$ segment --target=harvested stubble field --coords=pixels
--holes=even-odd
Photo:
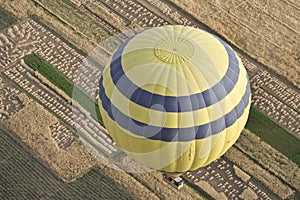
[[[205,191],[210,191],[210,195],[214,198],[212,199],[227,199],[226,195],[224,193],[220,193],[214,189],[215,188],[211,186],[207,181],[201,181],[203,180],[199,181],[193,184],[197,185],[197,186]]]
[[[134,174],[133,176],[140,182],[156,194],[160,198],[166,199],[170,197],[174,197],[174,198],[178,197],[188,199],[201,199],[202,197],[190,188],[186,188],[179,193],[174,193],[176,190],[168,185],[167,183],[163,181],[160,173],[154,172],[153,173],[141,174]],[[25,57],[24,60],[32,69],[39,71],[43,75],[50,81],[69,95],[69,92],[71,95],[73,85],[65,77],[61,77],[61,73],[60,73],[52,66],[42,59],[35,55],[32,54]],[[135,167],[133,166],[137,164],[127,157],[126,157],[124,162],[128,163],[132,162],[130,168]],[[163,185],[164,189],[159,186]],[[69,88],[64,88],[69,85]]]
[[[78,8],[73,4],[69,1],[64,0],[56,1],[38,0],[34,0],[35,3],[42,7],[55,16],[64,23],[69,26],[73,29],[80,33],[84,36],[88,38],[93,40],[97,44],[103,40],[103,38],[106,38],[112,34],[106,29],[100,25],[99,24],[96,20]]]
[[[3,10],[0,6],[0,31],[16,23],[17,21],[17,19],[12,15],[5,10]]]
[[[236,147],[245,154],[247,155],[266,170],[272,173],[279,178],[285,182],[289,185],[300,191],[300,168],[296,164],[292,162],[285,156],[273,148],[269,145],[262,141],[256,135],[245,129],[242,133],[235,146]]]
[[[286,148],[286,146],[291,146],[289,145],[296,146],[300,146],[296,144],[295,145],[294,138],[289,136],[289,134],[286,134],[287,132],[281,129],[278,129],[278,126],[275,127],[275,125],[272,129],[268,129],[271,128],[267,126],[261,127],[257,127],[258,122],[267,122],[271,120],[264,120],[268,117],[263,117],[261,118],[261,115],[254,111],[251,114],[253,120],[249,120],[248,127],[251,131],[257,134],[262,134],[258,136],[260,136],[266,141],[283,153],[294,160],[296,163],[297,159],[298,152],[290,152],[293,151],[299,151],[297,150],[298,148],[297,147],[293,148]],[[278,140],[282,144],[288,144],[286,145],[279,145],[278,147]],[[279,134],[273,134],[271,130],[276,130],[275,132]],[[61,30],[57,30],[59,34],[61,34]],[[76,6],[71,8],[76,9]],[[287,141],[285,142],[281,142],[282,141]],[[76,23],[74,23],[75,27]],[[260,118],[263,120],[259,120]],[[68,37],[70,37],[69,34]]]
[[[46,167],[47,172],[39,172],[39,166],[32,162],[24,161],[35,165],[25,169],[24,178],[16,175],[13,180],[21,179],[20,184],[25,185],[27,179],[39,179],[41,182],[31,181],[32,184],[36,183],[41,185],[41,189],[33,190],[33,185],[29,184],[25,187],[20,189],[20,193],[26,190],[25,195],[34,197],[34,199],[41,198],[35,191],[43,190],[41,194],[43,198],[51,194],[51,198],[58,199],[70,199],[71,194],[77,197],[75,199],[81,198],[86,199],[102,197],[105,199],[131,199],[131,192],[140,197],[148,197],[151,199],[159,199],[156,194],[160,195],[164,200],[171,196],[175,197],[179,195],[173,192],[177,191],[166,183],[161,181],[161,173],[141,175],[140,179],[137,181],[129,175],[122,171],[114,170],[106,166],[100,165],[101,172],[98,170],[93,170],[86,173],[95,163],[93,157],[85,150],[83,145],[75,142],[70,147],[65,150],[58,148],[54,145],[47,126],[55,122],[52,116],[40,106],[32,100],[28,100],[23,109],[14,116],[12,116],[11,120],[2,122],[19,135],[21,141],[28,145],[32,149],[28,149],[32,155],[32,150],[37,153],[38,158],[35,157],[36,160],[44,160],[52,169]],[[182,197],[186,197],[190,196],[190,199],[201,199],[201,196],[189,188],[185,188],[185,191],[181,192]],[[20,164],[17,158],[13,157],[8,165],[14,165],[19,174],[23,167],[27,168],[27,165]],[[19,190],[13,188],[21,186],[8,181],[6,182],[11,190],[16,190],[15,195],[19,195]],[[68,180],[78,179],[68,184],[59,179],[58,175]],[[148,181],[146,186],[151,188],[151,190],[147,189],[144,185],[138,182],[144,179]],[[121,187],[126,188],[127,192],[121,193],[125,196],[120,196]],[[11,148],[22,152],[23,150],[16,146],[11,145]],[[53,181],[55,178],[55,183],[48,184],[52,186],[47,186],[48,182]],[[4,174],[5,180],[11,175]],[[16,170],[10,170],[4,168],[12,173]],[[53,169],[59,174],[54,174],[52,170]],[[116,190],[115,193],[110,192],[109,190]],[[4,150],[4,152],[10,152],[11,150]],[[158,187],[161,183],[164,187]],[[77,177],[84,175],[81,179]],[[23,154],[17,153],[21,155],[26,158]],[[155,194],[151,191],[155,191]]]
[[[191,14],[196,18],[207,25],[244,51],[291,81],[299,87],[300,85],[300,69],[299,65],[300,59],[300,34],[299,30],[300,24],[300,2],[296,0],[275,0],[271,1],[265,0],[254,1],[232,0],[221,1],[219,0],[188,0],[184,1],[176,0],[166,0],[164,1],[174,3],[187,12]]]
[[[204,199],[202,191],[196,189],[196,190],[191,187],[188,187],[188,184],[179,191],[174,188],[164,181],[163,180],[161,172],[153,171],[152,172],[136,173],[130,173],[131,176],[139,182],[141,183],[151,191],[160,199],[183,199],[190,200],[199,199]],[[128,171],[126,170],[131,171],[142,172],[144,168],[136,163],[133,159],[127,156],[125,156],[119,155],[116,159],[116,160],[118,164],[123,170]]]
[[[76,199],[104,199],[138,199],[134,195],[127,191],[108,176],[103,174],[98,168],[93,168],[83,176],[70,183],[67,183],[61,180],[58,175],[53,172],[51,168],[50,168],[33,154],[31,150],[20,141],[16,136],[2,130],[0,130],[0,159],[1,163],[0,168],[0,195],[1,199]]]
[[[253,178],[259,181],[273,192],[283,199],[294,196],[294,191],[290,187],[285,184],[278,178],[274,175],[264,169],[250,158],[240,151],[235,147],[231,147],[226,153],[224,157],[228,159],[233,163],[243,170],[247,173],[252,175]]]
[[[12,116],[7,120],[0,120],[5,127],[15,133],[14,135],[0,132],[0,196],[5,194],[5,190],[16,193],[13,195],[20,195],[19,199],[30,197],[30,199],[39,199],[48,197],[54,199],[92,199],[135,199],[138,197],[146,196],[153,200],[157,196],[125,172],[112,169],[98,163],[95,159],[80,141],[78,138],[67,149],[58,148],[54,140],[51,136],[50,126],[58,122],[56,118],[36,102],[28,98],[24,93],[20,93],[20,98],[25,105],[19,112]],[[6,138],[13,138],[15,145],[5,143],[8,139],[1,139],[2,136]],[[22,158],[10,156],[10,152],[14,152]],[[34,184],[39,184],[39,188],[34,188]],[[6,185],[2,185],[2,180],[5,180]],[[18,161],[24,157],[25,161]],[[42,167],[35,162],[42,163]],[[10,171],[10,166],[15,167]],[[6,165],[1,168],[3,162]],[[26,157],[30,154],[30,159]],[[132,185],[127,185],[129,181]],[[12,175],[9,173],[17,173]],[[31,182],[26,180],[34,180]],[[36,160],[29,160],[32,158]],[[2,155],[1,153],[7,153]]]
[[[279,140],[285,146],[280,146],[282,151],[290,156],[293,156],[299,154],[299,141],[292,138],[289,138],[290,134],[288,133],[257,110],[252,107],[249,121],[246,127],[250,127],[253,130],[258,134],[263,132],[265,134],[273,139],[273,140],[278,141],[278,136],[283,138]],[[45,61],[38,57],[34,55],[29,55],[25,57],[25,61],[28,65],[42,73],[42,74],[53,83],[58,86],[63,86],[70,85],[72,86],[72,83],[68,81],[65,77],[59,78],[60,74],[49,64]],[[63,90],[69,95],[73,94],[72,93],[72,87]],[[245,146],[248,149],[254,146],[248,142]],[[290,149],[294,151],[289,154],[286,149]],[[257,159],[254,154],[250,156]],[[286,175],[288,174],[284,172],[280,174]],[[248,133],[249,137],[254,134],[249,134]],[[56,80],[52,80],[54,76]],[[274,130],[275,130],[277,134],[274,134]],[[286,179],[282,175],[281,178]],[[290,177],[286,178],[290,181]],[[43,72],[46,71],[46,73]],[[271,143],[272,145],[272,140]]]

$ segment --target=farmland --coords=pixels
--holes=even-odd
[[[17,20],[13,15],[9,13],[5,10],[0,7],[0,31],[16,23],[17,21]]]
[[[35,101],[29,98],[24,93],[20,93],[20,98],[25,106],[21,110],[7,119],[1,120],[1,124],[5,126],[9,130],[15,133],[21,141],[27,145],[35,154],[40,159],[47,164],[63,179],[68,181],[73,179],[86,171],[95,165],[95,160],[80,143],[78,138],[64,130],[62,137],[58,138],[54,137],[57,132],[53,127],[58,126],[62,131],[65,125]],[[71,139],[69,145],[65,139]]]
[[[235,147],[231,148],[230,148],[224,157],[227,158],[234,164],[243,170],[246,174],[250,174],[253,179],[258,181],[263,185],[276,194],[282,199],[286,199],[288,197],[292,197],[294,192],[292,189],[285,184],[276,176],[265,169],[260,165],[256,163],[253,159],[246,155]],[[278,198],[274,198],[272,199],[276,199]]]
[[[106,176],[97,168],[93,168],[83,176],[70,183],[67,183],[61,180],[58,175],[53,172],[51,168],[44,163],[32,153],[31,149],[24,145],[16,136],[9,133],[2,129],[0,132],[0,158],[1,162],[0,169],[0,177],[1,181],[0,186],[0,195],[2,199],[73,199],[75,195],[79,199],[130,199],[136,199],[136,197],[123,189],[120,185],[116,184],[113,180]]]
[[[23,155],[24,143],[31,148],[25,151],[41,164],[31,166],[33,170],[18,177],[31,180],[35,170],[40,174],[39,166],[46,166],[44,183],[37,181],[38,187],[42,188],[41,196],[37,195],[30,185],[28,194],[22,187],[10,189],[17,186],[18,178],[9,173],[1,176],[10,186],[9,192],[16,190],[18,194],[33,198],[48,198],[52,199],[71,198],[71,193],[82,199],[92,198],[87,193],[98,195],[101,191],[94,193],[93,187],[103,184],[102,179],[107,180],[109,187],[121,186],[120,191],[130,191],[139,197],[149,197],[149,199],[164,199],[177,197],[175,190],[162,181],[159,173],[129,174],[123,171],[117,171],[101,165],[88,170],[95,162],[85,150],[75,133],[75,121],[82,121],[80,130],[91,135],[101,146],[104,156],[111,157],[117,151],[104,128],[86,113],[76,108],[76,114],[72,113],[71,97],[61,93],[70,94],[75,82],[82,79],[84,84],[80,85],[84,99],[94,97],[95,87],[85,81],[91,78],[90,74],[100,75],[90,67],[77,77],[80,64],[88,52],[99,43],[114,33],[133,28],[171,24],[180,24],[201,27],[228,41],[239,54],[248,72],[252,89],[252,106],[249,119],[246,127],[253,133],[244,132],[238,141],[223,158],[193,174],[186,174],[186,180],[191,181],[181,192],[182,197],[194,199],[200,198],[198,186],[207,193],[219,199],[250,196],[264,199],[293,198],[295,191],[299,190],[299,167],[289,160],[299,164],[299,148],[300,128],[299,121],[299,88],[292,87],[290,82],[282,79],[282,75],[297,84],[297,72],[293,73],[294,67],[298,65],[297,39],[300,34],[292,34],[298,18],[289,12],[286,16],[280,15],[284,6],[277,6],[284,4],[297,14],[300,6],[292,1],[275,1],[276,6],[262,5],[263,1],[250,3],[237,0],[234,9],[228,8],[228,4],[234,1],[202,1],[202,13],[198,13],[198,6],[190,7],[189,1],[165,0],[92,0],[88,1],[72,0],[51,1],[41,0],[3,0],[1,6],[23,21],[1,32],[2,42],[0,46],[0,65],[5,84],[0,90],[3,94],[0,105],[8,108],[4,116],[9,119],[5,121],[21,137],[13,139],[19,145],[11,145],[17,150],[20,145],[22,150],[17,153]],[[46,67],[44,72],[35,73],[28,65]],[[107,195],[104,190],[103,198],[122,198],[117,194]],[[259,34],[255,36],[253,26],[259,23]],[[22,97],[26,96],[30,97],[29,104],[25,105]],[[20,175],[20,168],[13,166],[12,171]],[[0,195],[5,195],[2,183],[0,180]],[[70,180],[76,178],[77,180],[69,183],[63,182],[60,178]],[[266,22],[271,22],[264,33],[262,28]],[[245,18],[250,18],[250,23],[245,25]],[[9,175],[13,177],[14,184],[8,180]],[[277,70],[280,74],[275,74],[268,69]],[[1,164],[8,160],[1,157]],[[62,187],[53,187],[52,182]],[[49,122],[46,127],[42,120]],[[223,167],[230,171],[224,173]],[[128,157],[124,157],[124,162],[128,161]],[[5,134],[6,138],[13,135]],[[26,184],[22,179],[22,186]],[[16,87],[23,91],[17,91]],[[129,194],[128,198],[134,197]]]
[[[292,158],[300,154],[300,149],[298,148],[300,145],[300,141],[266,116],[257,109],[253,107],[251,107],[249,119],[246,128],[247,128],[254,133],[278,150],[287,156],[287,157]],[[31,55],[25,56],[24,60],[27,65],[41,73],[47,79],[63,91],[70,97],[72,97],[72,95],[74,84],[61,73],[48,63],[36,55],[32,54]],[[87,95],[79,88],[77,88],[77,91],[82,94],[75,96],[82,98],[74,100],[78,101],[88,112],[92,113],[95,109],[94,104],[96,107],[96,111],[97,117],[102,125],[103,125],[97,104]],[[297,164],[300,165],[300,163]]]
[[[256,132],[258,133],[262,132],[259,130],[261,129],[265,129],[263,133],[271,134],[272,132],[272,128],[279,131],[283,132],[283,134],[288,134],[290,137],[289,133],[286,132],[280,127],[271,120],[261,113],[256,109],[252,107],[251,110],[251,119],[255,122],[248,122],[248,124],[252,124],[254,127],[259,128],[258,130],[254,129],[254,131],[258,131]],[[291,195],[291,190],[285,188],[287,187],[283,185],[279,187],[275,188],[271,185],[268,185],[268,182],[264,182],[267,186],[278,192],[282,197],[286,195],[283,194]],[[263,170],[267,170],[267,166],[263,164],[264,168],[263,169],[259,166],[257,166],[257,170],[260,170],[261,174],[260,176],[259,172],[256,176],[257,179],[260,180],[266,172]],[[252,140],[247,140],[249,141],[244,141],[244,143],[238,143],[244,145],[242,146],[248,150],[249,150],[249,147],[253,147],[253,145],[248,142]],[[149,178],[149,174],[148,176],[140,176],[134,175],[134,177],[138,178],[139,181],[143,182],[143,179],[145,179]],[[277,183],[277,185],[281,185],[281,182],[275,177],[271,175],[268,176],[270,176],[269,178],[275,179],[272,181]],[[263,152],[262,155],[267,155],[265,151],[260,151]],[[257,122],[255,121],[260,121],[258,124],[261,126],[257,127]],[[265,160],[266,158],[261,158],[257,160]],[[287,192],[283,193],[282,191],[287,191],[285,190],[289,190],[288,194]],[[251,157],[256,158],[256,155],[252,155]],[[44,64],[51,66],[44,61]],[[148,183],[144,181],[144,184],[148,185]],[[241,138],[245,138],[245,136],[241,136]],[[275,159],[273,158],[268,158],[266,159]],[[147,186],[152,188],[154,187],[152,186]],[[297,150],[296,146],[295,145],[295,150]],[[51,69],[47,70],[51,72]],[[148,180],[151,182],[150,180],[151,178]],[[247,151],[244,152],[247,153]],[[272,169],[274,168],[275,169],[273,166]],[[293,140],[296,141],[298,140]],[[269,151],[271,150],[266,150]],[[250,162],[252,161],[247,161]],[[286,175],[287,177],[287,172]]]

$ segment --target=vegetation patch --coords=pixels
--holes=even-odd
[[[290,159],[297,164],[298,164],[299,168],[300,166],[300,154],[295,156],[294,156]]]
[[[11,14],[5,10],[0,7],[0,31],[7,28],[12,25],[16,23],[17,21],[17,19]]]
[[[258,136],[267,143],[269,144],[280,152],[287,156],[288,158],[292,158],[292,157],[300,154],[300,140],[298,139],[287,131],[274,122],[264,114],[257,109],[253,107],[251,107],[248,121],[246,125],[246,128],[250,130],[250,131]]]
[[[100,114],[99,107],[96,101],[93,99],[80,88],[67,78],[66,78],[64,74],[59,71],[54,67],[46,61],[39,57],[38,55],[34,54],[29,54],[31,55],[26,55],[24,58],[24,62],[34,70],[37,71],[64,92],[71,98],[72,98],[80,104],[86,111],[90,113],[93,118],[97,119],[100,124],[103,125],[103,121],[101,116]],[[76,95],[72,96],[73,92],[73,89]]]

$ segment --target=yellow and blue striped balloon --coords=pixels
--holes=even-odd
[[[196,28],[177,25],[151,28],[145,30],[127,39],[113,54],[100,79],[99,107],[106,127],[118,147],[143,165],[156,170],[174,173],[180,173],[199,168],[208,164],[223,155],[234,143],[238,138],[247,121],[250,105],[250,88],[247,73],[240,59],[230,46],[218,37]]]

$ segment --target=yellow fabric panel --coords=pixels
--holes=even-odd
[[[171,172],[184,172],[189,170],[193,170],[206,165],[223,155],[227,150],[237,139],[247,120],[250,104],[248,106],[242,116],[231,126],[227,128],[220,133],[207,138],[186,142],[166,142],[158,140],[152,140],[145,138],[136,136],[121,128],[106,114],[101,105],[101,100],[99,103],[101,114],[108,130],[116,144],[129,155],[142,164],[153,169]]]
[[[174,91],[173,91],[168,88],[167,88],[163,85],[156,83],[155,84],[152,80],[152,83],[148,83],[143,86],[143,88],[148,88],[150,90],[157,91],[161,91],[161,92],[165,91],[164,94],[165,92],[166,96],[173,96],[175,95]]]
[[[178,35],[167,30],[171,28],[167,26],[152,30],[152,29],[144,31],[143,33],[136,36],[128,43],[124,49],[122,57],[122,66],[125,73],[130,80],[142,88],[152,93],[166,95],[163,90],[156,90],[152,87],[148,88],[146,83],[148,83],[157,77],[161,77],[160,74],[169,78],[171,81],[165,82],[162,78],[162,83],[159,82],[159,84],[165,85],[173,91],[177,92],[174,96],[183,96],[201,92],[209,88],[213,85],[220,81],[220,78],[223,77],[227,69],[229,61],[227,52],[221,43],[215,38],[209,34],[199,29],[195,30],[188,27],[177,26],[171,29],[178,30]],[[186,40],[192,47],[194,49],[192,57],[183,63],[173,64],[165,63],[158,59],[155,53],[156,44],[163,40],[167,40],[169,46],[176,45],[181,40]],[[181,84],[174,84],[173,80],[177,80],[184,85],[189,85],[189,90],[180,87]],[[141,76],[140,70],[144,74],[147,70],[147,76]],[[185,46],[185,42],[182,42],[181,46]],[[197,33],[191,33],[192,30]],[[176,48],[180,49],[180,45]]]
[[[173,163],[168,166],[163,168],[162,171],[177,172],[184,172],[190,170],[195,170],[201,167],[205,166],[209,164],[213,161],[219,158],[235,143],[239,136],[246,123],[249,113],[250,103],[245,111],[245,113],[236,121],[237,122],[220,133],[209,138],[205,138],[206,144],[203,144],[203,139],[195,141],[196,145],[195,144],[196,150],[196,155],[191,166],[188,161],[181,162],[181,158],[177,160]],[[202,153],[199,149],[206,145],[209,149],[209,147],[213,146],[209,154]],[[186,158],[188,156],[182,155]],[[197,153],[199,155],[197,158]]]
[[[247,122],[249,114],[251,103],[251,97],[249,97],[249,103],[243,114],[237,121],[235,124],[236,124],[236,127],[231,126],[227,128],[226,141],[225,145],[224,145],[220,154],[223,155],[236,141],[240,135],[241,132],[244,128]],[[234,132],[235,130],[236,134],[234,134]]]
[[[206,32],[189,27],[177,26],[167,26],[159,28],[147,30],[133,38],[125,47],[121,62],[127,77],[138,86],[152,93],[156,93],[165,96],[175,96],[190,95],[201,92],[215,85],[225,74],[229,62],[227,53],[223,45],[215,38]],[[222,155],[232,146],[239,136],[247,120],[250,106],[250,100],[242,116],[231,126],[219,133],[206,138],[187,142],[166,142],[158,140],[153,140],[138,136],[120,127],[116,122],[111,119],[103,108],[99,99],[99,107],[104,123],[116,144],[129,155],[142,164],[153,169],[171,172],[183,172],[205,166]],[[208,107],[190,112],[179,113],[159,111],[142,107],[132,102],[121,94],[111,80],[109,66],[103,71],[103,85],[106,91],[106,95],[117,108],[126,115],[136,120],[153,126],[175,128],[192,127],[208,123],[222,117],[233,109],[240,101],[245,92],[247,83],[246,72],[239,57],[237,57],[240,69],[239,78],[233,90],[221,101]]]
[[[113,105],[117,107],[120,111],[131,118],[146,124],[150,124],[154,126],[162,126],[170,128],[179,127],[183,128],[201,125],[217,119],[221,117],[229,112],[238,104],[246,90],[246,86],[248,81],[246,78],[246,71],[242,65],[241,61],[239,60],[241,68],[240,74],[237,83],[231,92],[223,99],[217,103],[205,108],[197,110],[190,112],[183,112],[179,113],[173,112],[163,112],[151,109],[145,108],[129,100],[122,94],[119,91],[114,85],[111,79],[110,74],[110,68],[108,67],[104,70],[103,74],[104,78],[103,81],[103,85],[106,89],[105,93],[111,101]],[[160,89],[163,90],[162,86],[159,85]],[[158,119],[165,119],[163,120],[156,120]]]

